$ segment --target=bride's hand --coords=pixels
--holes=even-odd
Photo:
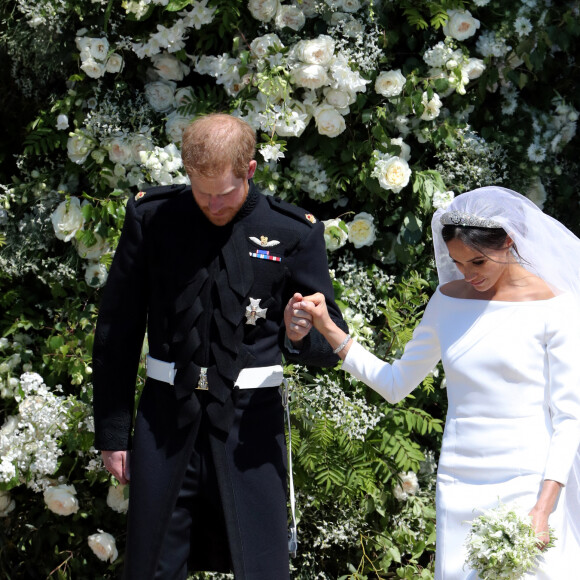
[[[313,324],[316,329],[324,334],[326,330],[335,325],[329,315],[324,295],[321,293],[316,293],[311,295],[303,297],[300,303],[296,304],[297,307],[311,315]]]
[[[535,531],[536,536],[542,550],[550,541],[550,537],[548,519],[548,514],[535,508],[531,510],[529,515],[532,516],[532,525]]]

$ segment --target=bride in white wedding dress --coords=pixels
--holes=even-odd
[[[436,501],[437,515],[436,574],[437,580],[474,580],[478,575],[465,564],[465,543],[472,519],[483,509],[497,507],[498,500],[506,504],[517,503],[530,513],[539,541],[548,542],[548,525],[555,530],[556,545],[545,552],[536,571],[525,578],[567,580],[580,577],[577,570],[580,559],[580,318],[580,239],[521,195],[506,189],[489,186],[460,195],[444,210],[437,210],[432,225],[439,284],[400,360],[391,365],[375,357],[338,328],[328,316],[322,294],[305,297],[296,294],[287,307],[293,309],[293,324],[315,326],[344,360],[342,368],[394,403],[408,395],[441,359],[447,381],[448,411],[438,468]]]

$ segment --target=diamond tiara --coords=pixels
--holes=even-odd
[[[447,212],[441,216],[440,221],[442,225],[462,226],[486,228],[502,228],[502,225],[495,221],[490,219],[484,218],[456,210],[455,211]]]

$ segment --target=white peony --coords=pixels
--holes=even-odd
[[[278,28],[282,28],[287,27],[295,31],[298,31],[302,29],[305,23],[305,15],[298,6],[285,5],[281,5],[275,15],[275,23]]]
[[[303,62],[307,64],[315,64],[325,66],[329,64],[334,54],[335,42],[330,36],[324,35],[320,35],[314,39],[300,41],[295,45],[294,54]]]
[[[280,6],[279,0],[249,0],[248,5],[248,9],[254,18],[262,22],[269,22],[276,14]]]
[[[77,231],[83,227],[84,223],[84,217],[81,210],[80,201],[77,197],[73,197],[60,203],[52,214],[51,219],[55,233],[57,238],[66,242],[70,241],[75,235]]]
[[[465,40],[473,36],[480,27],[480,21],[474,18],[468,10],[464,11],[456,10],[448,10],[447,13],[449,18],[447,22],[443,27],[444,34],[460,41]]]
[[[109,43],[106,38],[92,38],[88,39],[88,48],[91,56],[95,59],[103,62],[106,58],[109,50]]]
[[[154,148],[154,146],[151,137],[144,134],[136,133],[131,136],[130,141],[130,145],[134,163],[140,164],[141,160],[140,153],[143,151],[148,151]]]
[[[77,512],[79,508],[78,501],[76,497],[76,490],[74,485],[61,484],[57,486],[47,488],[43,494],[45,503],[50,511],[63,516],[67,516]]]
[[[380,73],[375,82],[375,90],[377,93],[389,98],[397,96],[401,93],[405,85],[406,79],[399,69],[395,70]]]
[[[67,143],[67,151],[69,159],[75,163],[82,164],[86,159],[93,148],[93,144],[91,140],[87,138],[84,134],[74,133],[69,136]]]
[[[423,112],[421,115],[421,119],[426,120],[433,120],[439,116],[442,105],[440,98],[437,93],[433,93],[433,97],[429,100],[428,97],[428,93],[425,91],[422,96],[422,105],[425,107]]]
[[[165,112],[175,107],[175,98],[174,98],[176,86],[175,82],[165,81],[154,81],[145,85],[145,96],[152,109],[157,112]]]
[[[118,485],[113,485],[109,486],[106,503],[113,510],[119,513],[125,513],[128,511],[129,499],[125,497],[125,490],[127,486],[122,484]]]
[[[0,490],[0,518],[5,517],[12,511],[14,510],[15,506],[15,501],[11,497],[10,493],[7,491]]]
[[[320,65],[310,64],[302,64],[292,70],[292,76],[295,83],[298,86],[310,89],[317,89],[329,84],[329,79],[326,68]]]
[[[355,94],[349,91],[345,90],[330,88],[323,88],[326,103],[341,111],[341,113],[347,114],[349,111],[349,105],[354,103],[356,100]]]
[[[82,62],[80,67],[90,78],[97,79],[101,77],[105,74],[106,70],[105,65],[97,61],[93,58],[88,58]]]
[[[279,37],[274,33],[270,33],[259,37],[257,37],[251,42],[250,46],[253,56],[263,60],[271,51],[269,50],[273,48],[277,51],[284,47]]]
[[[371,175],[377,178],[381,187],[387,190],[390,190],[396,193],[400,192],[408,183],[412,172],[406,160],[397,156],[381,155],[375,164],[375,167]]]
[[[190,71],[189,67],[182,62],[173,55],[168,53],[163,53],[152,56],[151,60],[155,68],[155,71],[163,81],[181,81]]]
[[[111,535],[98,529],[98,533],[92,535],[88,537],[88,542],[89,546],[97,557],[101,560],[104,561],[114,562],[118,556],[118,551],[116,547],[115,538]]]
[[[106,72],[111,73],[118,73],[123,69],[124,61],[121,55],[117,53],[112,53],[109,57],[106,62],[105,69],[106,67]]]
[[[348,240],[357,248],[369,245],[372,245],[376,238],[376,231],[373,218],[371,215],[365,212],[362,212],[354,216],[353,220],[348,225]]]
[[[342,229],[341,224],[344,226],[344,222],[338,218],[323,221],[325,229],[324,232],[324,238],[327,251],[334,251],[345,245],[348,238],[348,228]]]
[[[323,105],[315,108],[314,117],[319,134],[328,136],[333,138],[343,133],[346,128],[346,124],[343,116],[331,105]]]
[[[419,489],[419,486],[417,476],[412,470],[408,472],[398,474],[399,481],[393,490],[393,493],[396,499],[403,501],[407,500],[410,495],[415,495]]]
[[[468,76],[469,80],[473,80],[478,78],[482,75],[486,68],[486,66],[483,60],[476,58],[469,58],[467,62],[462,66],[463,70]]]

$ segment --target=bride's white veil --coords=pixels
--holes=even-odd
[[[561,223],[544,213],[530,200],[518,193],[505,188],[491,186],[480,188],[458,195],[447,208],[436,210],[432,220],[432,231],[436,263],[440,285],[463,277],[448,255],[447,248],[441,234],[443,226],[440,221],[443,214],[455,211],[495,222],[503,228],[514,242],[518,252],[522,259],[522,266],[546,281],[556,292],[573,292],[580,302],[580,240]]]
[[[437,210],[432,218],[432,232],[436,263],[440,285],[463,277],[448,255],[447,247],[442,237],[442,215],[453,212],[459,212],[465,216],[464,221],[470,221],[468,216],[494,222],[502,227],[514,242],[521,260],[521,265],[544,280],[557,293],[567,292],[573,294],[580,304],[580,239],[558,221],[544,213],[532,202],[521,194],[505,188],[491,186],[481,188],[458,195],[446,208]],[[579,450],[568,480],[566,498],[567,510],[573,515],[570,519],[576,537],[580,539],[580,450]]]

